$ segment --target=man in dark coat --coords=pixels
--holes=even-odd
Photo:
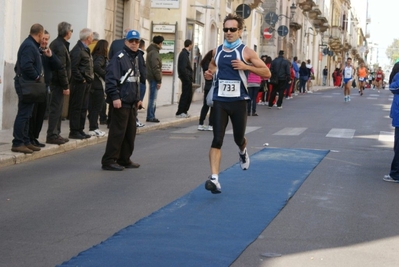
[[[184,47],[180,53],[178,59],[178,74],[180,79],[182,83],[182,93],[181,93],[177,112],[176,113],[176,117],[185,118],[189,118],[188,111],[191,104],[193,93],[192,89],[193,75],[193,69],[192,69],[189,56],[192,49],[193,45],[191,40],[185,40]]]
[[[93,39],[93,33],[89,28],[85,28],[80,31],[80,39],[71,51],[71,91],[69,105],[69,119],[70,129],[69,138],[74,139],[84,139],[92,137],[85,133],[84,130],[88,107],[88,101],[89,91],[94,78],[93,60],[90,51],[88,47],[91,43]]]
[[[275,99],[277,92],[279,96],[277,102],[277,108],[280,109],[282,108],[282,104],[284,96],[284,91],[287,86],[287,83],[291,83],[290,74],[290,62],[286,59],[284,57],[284,51],[282,50],[280,51],[279,52],[279,56],[272,61],[270,69],[272,76],[277,76],[278,78],[278,84],[274,85],[273,84],[273,89],[270,97],[268,107],[271,108]]]

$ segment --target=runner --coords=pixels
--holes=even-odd
[[[358,76],[359,86],[359,93],[362,97],[363,93],[364,88],[365,90],[365,85],[368,74],[367,68],[366,68],[364,63],[361,63],[358,69],[357,76]]]
[[[210,63],[208,70],[204,72],[205,79],[213,79],[214,90],[212,95],[214,114],[213,139],[209,153],[211,174],[205,185],[205,189],[210,191],[214,194],[221,193],[221,186],[218,180],[220,165],[222,156],[221,151],[227,125],[230,117],[233,130],[234,141],[239,148],[239,159],[241,168],[246,171],[249,167],[250,161],[247,149],[247,140],[245,136],[247,117],[247,102],[249,98],[247,88],[247,72],[250,71],[264,78],[268,78],[271,76],[270,71],[263,61],[259,58],[255,51],[242,44],[241,38],[244,26],[244,19],[236,15],[230,14],[224,19],[223,26],[223,30],[225,39],[223,44],[216,48],[213,53],[214,57]]]
[[[351,88],[354,71],[353,67],[352,66],[352,59],[349,57],[348,56],[346,63],[342,66],[344,81],[344,101],[347,102],[351,101],[350,96],[350,88]]]
[[[383,81],[385,77],[384,78],[384,74],[381,68],[382,67],[378,67],[378,69],[375,75],[375,84],[379,93],[380,93],[380,91]]]

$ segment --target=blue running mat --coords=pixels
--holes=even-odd
[[[101,243],[81,253],[59,266],[87,267],[112,266],[118,267],[127,266],[224,266],[229,266],[258,236],[278,214],[314,169],[327,154],[327,150],[288,149],[266,148],[250,156],[251,163],[248,171],[242,171],[238,163],[222,172],[219,177],[222,187],[222,194],[212,194],[204,189],[204,183],[192,191],[157,211],[120,231]]]

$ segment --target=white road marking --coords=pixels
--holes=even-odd
[[[332,128],[326,136],[326,137],[339,138],[353,138],[355,131],[354,129],[348,129]]]
[[[297,128],[293,128],[287,127],[273,134],[274,135],[284,135],[297,136],[303,133],[307,128],[303,128],[299,127]]]

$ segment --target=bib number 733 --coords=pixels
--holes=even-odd
[[[219,80],[218,96],[223,97],[239,97],[240,95],[240,81],[232,80]]]

